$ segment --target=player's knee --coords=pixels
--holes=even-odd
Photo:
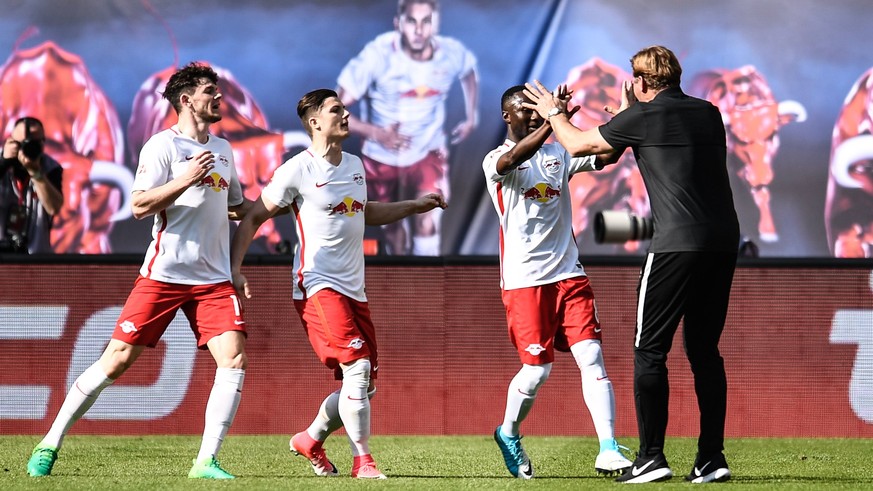
[[[600,342],[596,340],[583,340],[571,346],[571,351],[579,369],[583,371],[587,368],[592,367],[603,367],[602,351]]]
[[[109,378],[114,380],[121,376],[135,362],[144,347],[138,347],[125,343],[112,340],[101,357],[101,367]]]
[[[213,354],[217,368],[228,368],[245,370],[247,367],[247,356],[244,351],[232,350],[222,350]]]
[[[245,370],[247,367],[247,356],[245,352],[241,352],[229,359],[229,362],[227,368],[231,368]]]
[[[371,364],[369,358],[363,358],[344,364],[340,365],[343,372],[343,384],[349,383],[366,388],[370,387],[370,380]]]
[[[551,363],[540,365],[532,365],[524,364],[518,374],[517,378],[519,385],[519,389],[528,394],[535,395],[538,390],[546,381],[549,377],[552,367]]]

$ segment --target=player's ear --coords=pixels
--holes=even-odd
[[[506,123],[510,123],[510,116],[508,111],[504,110],[501,112],[502,118]]]

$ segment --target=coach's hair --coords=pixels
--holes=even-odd
[[[333,89],[316,89],[305,94],[299,101],[297,105],[297,113],[308,135],[312,137],[312,130],[308,120],[311,114],[320,110],[327,99],[332,98],[338,98],[338,94]]]
[[[416,4],[425,4],[430,5],[433,11],[436,12],[440,10],[439,0],[399,0],[398,3],[397,16],[399,17],[405,14],[409,5]]]
[[[167,83],[162,96],[172,104],[177,114],[180,114],[182,108],[180,100],[180,94],[191,94],[195,91],[197,87],[205,83],[204,80],[218,85],[218,75],[210,66],[204,63],[196,62],[192,62],[175,72],[170,78]]]
[[[675,87],[680,85],[682,69],[678,60],[674,53],[664,46],[651,46],[641,50],[630,59],[634,77],[642,77],[648,87],[655,90],[671,87]]]

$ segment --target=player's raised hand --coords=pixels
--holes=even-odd
[[[556,108],[562,112],[566,112],[566,106],[569,99],[569,90],[565,87],[556,89],[554,93],[550,91],[538,80],[534,80],[534,84],[526,83],[524,93],[531,101],[530,103],[522,103],[523,107],[537,111],[543,119],[548,119],[549,112]],[[561,90],[563,90],[564,99],[560,98]]]
[[[442,195],[435,193],[429,193],[416,200],[416,213],[424,213],[433,209],[438,208],[444,209],[448,206]]]

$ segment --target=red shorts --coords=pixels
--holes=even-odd
[[[111,338],[133,345],[143,345],[154,348],[158,341],[181,308],[188,319],[199,349],[205,349],[207,342],[214,337],[229,331],[239,331],[246,333],[242,307],[235,290],[229,281],[216,284],[200,285],[189,285],[165,283],[139,276],[122,310]]]
[[[334,369],[338,380],[342,378],[342,372],[339,364],[346,364],[362,358],[369,357],[371,364],[371,378],[376,378],[378,368],[377,349],[375,338],[375,330],[367,303],[354,300],[331,289],[323,289],[305,299],[293,301],[297,310],[311,344],[319,359],[328,367]]]
[[[368,192],[368,201],[391,202],[410,199],[414,199],[429,193],[439,193],[448,201],[449,187],[447,183],[448,164],[446,155],[442,152],[432,151],[421,160],[408,167],[399,167],[384,164],[362,155],[362,160],[365,168]]]
[[[601,340],[601,328],[597,315],[593,291],[586,275],[568,279],[545,285],[502,291],[502,297],[507,313],[507,320],[510,338],[524,364],[539,365],[554,362],[554,350],[568,351],[571,346],[582,340],[591,339]]]

